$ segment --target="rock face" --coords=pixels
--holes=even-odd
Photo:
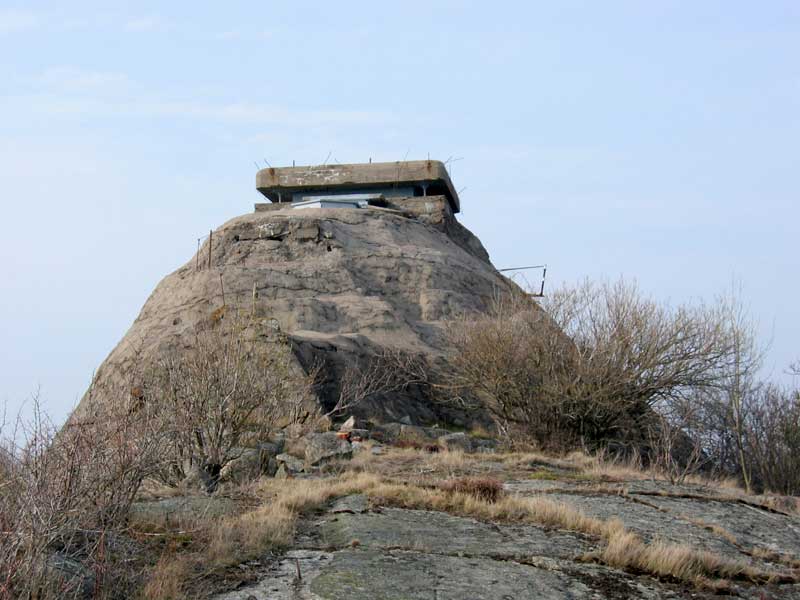
[[[722,597],[800,599],[800,586],[789,579],[757,584],[744,579],[729,582],[724,596],[666,577],[662,580],[643,573],[622,571],[586,560],[587,556],[603,547],[603,541],[584,534],[532,524],[488,522],[441,512],[378,506],[362,494],[338,498],[323,515],[314,515],[299,528],[301,533],[291,550],[271,564],[259,583],[215,596],[215,600],[247,600],[251,598],[326,600],[414,600],[603,599],[718,598]],[[649,542],[660,540],[681,544],[778,573],[790,573],[791,569],[775,557],[795,560],[800,551],[799,516],[766,509],[747,496],[721,496],[718,490],[701,486],[672,486],[665,482],[627,481],[606,487],[590,481],[580,482],[565,480],[526,480],[507,482],[507,493],[558,502],[600,519],[619,519],[627,529]]]
[[[472,311],[485,311],[495,295],[518,288],[494,269],[482,244],[455,220],[444,197],[411,198],[397,210],[373,208],[296,210],[277,205],[232,219],[215,231],[190,261],[160,282],[130,329],[97,372],[99,382],[134,368],[135,363],[166,349],[187,347],[197,329],[233,310],[254,311],[269,326],[286,334],[293,343],[298,368],[306,369],[322,359],[333,368],[390,348],[442,361],[444,346],[442,327],[444,319]],[[416,424],[442,419],[416,389],[361,407],[361,415],[381,421],[396,421],[409,414]],[[319,399],[323,406],[335,392],[336,378],[333,372]],[[86,410],[85,398],[76,414]]]

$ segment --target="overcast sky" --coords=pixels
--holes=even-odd
[[[498,268],[546,261],[551,283],[585,278],[637,278],[643,290],[665,300],[711,299],[738,279],[765,338],[772,341],[767,370],[775,377],[800,354],[799,264],[800,214],[800,2],[566,2],[346,2],[73,2],[0,3],[0,362],[0,398],[14,410],[39,386],[48,409],[60,420],[81,396],[94,370],[123,335],[157,282],[192,256],[198,236],[253,207],[255,165],[363,161],[453,157],[452,176],[462,195],[462,221],[480,237]]]

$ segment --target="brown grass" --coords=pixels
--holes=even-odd
[[[191,574],[192,562],[185,557],[172,554],[164,554],[150,573],[142,594],[145,600],[182,600],[187,598],[184,589],[184,583]]]
[[[768,572],[748,565],[742,561],[725,558],[710,552],[695,549],[687,545],[671,543],[658,540],[647,545],[635,534],[623,529],[608,537],[606,547],[600,555],[602,562],[610,566],[624,570],[646,573],[664,579],[671,579],[694,584],[699,578],[743,579],[754,582],[767,582],[783,575]]]
[[[457,492],[467,494],[490,503],[496,502],[504,493],[503,484],[499,480],[487,477],[459,477],[459,478],[448,480],[442,483],[439,487],[448,492]]]
[[[201,571],[226,568],[271,549],[281,549],[291,544],[297,519],[303,514],[320,509],[332,499],[355,493],[365,493],[374,505],[438,511],[494,522],[526,523],[588,535],[605,543],[603,549],[586,557],[612,567],[674,581],[684,582],[701,589],[725,591],[728,580],[766,581],[795,581],[796,575],[762,569],[689,546],[660,540],[645,542],[616,519],[603,520],[589,516],[568,504],[552,500],[545,496],[523,497],[503,493],[501,481],[485,475],[460,475],[437,485],[434,478],[411,481],[408,474],[442,469],[452,472],[475,469],[481,458],[457,452],[445,452],[433,455],[412,449],[394,449],[381,456],[357,456],[350,465],[356,469],[325,479],[259,480],[242,491],[258,506],[240,515],[219,520],[210,528],[208,544],[195,559],[194,570]],[[510,466],[547,464],[572,473],[598,472],[602,468],[594,457],[574,455],[556,459],[533,453],[497,455],[491,459]],[[190,572],[182,558],[183,565],[172,566],[166,557],[156,566],[151,590],[167,589],[166,583],[157,583],[165,572],[172,585]],[[386,463],[402,463],[406,469],[403,479],[393,480],[379,474]],[[733,536],[721,528],[714,528],[715,533],[734,541]],[[627,473],[627,468],[616,465],[614,473]],[[778,557],[784,565],[795,566],[783,557]],[[169,596],[151,595],[152,600]]]

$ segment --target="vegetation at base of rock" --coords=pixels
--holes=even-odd
[[[133,409],[147,411],[155,418],[155,426],[165,433],[165,456],[158,474],[164,482],[175,484],[196,472],[210,492],[214,489],[225,466],[241,455],[241,448],[264,440],[268,431],[277,425],[296,422],[303,402],[310,393],[314,377],[293,370],[291,345],[279,335],[272,335],[259,321],[246,314],[231,312],[219,320],[216,324],[196,333],[190,348],[164,353],[154,363],[142,365],[138,389],[143,390]]]
[[[29,422],[21,421],[4,430],[0,423],[0,438],[5,434],[6,446],[0,448],[2,467],[0,471],[0,598],[57,598],[84,597],[88,589],[98,597],[110,598],[125,597],[126,585],[135,585],[137,574],[131,572],[125,563],[131,551],[123,535],[129,510],[143,479],[152,473],[152,466],[158,462],[161,447],[159,437],[147,435],[148,429],[142,418],[126,411],[124,402],[97,412],[94,419],[66,426],[59,433],[33,399],[33,416]]]
[[[725,581],[796,582],[799,561],[789,554],[742,546],[730,531],[691,515],[680,516],[735,546],[742,556],[779,565],[777,569],[658,539],[646,539],[614,519],[598,518],[543,494],[530,499],[506,493],[496,472],[481,472],[485,457],[474,454],[495,446],[463,433],[401,424],[395,450],[380,446],[376,457],[361,427],[299,436],[316,417],[327,424],[373,395],[407,385],[425,386],[443,400],[488,408],[508,447],[543,449],[538,453],[494,454],[491,459],[505,473],[521,472],[524,479],[555,485],[592,484],[594,495],[627,497],[627,490],[608,484],[653,479],[733,488],[713,498],[780,514],[799,512],[797,499],[773,496],[752,497],[753,489],[796,493],[800,488],[800,402],[797,392],[758,382],[756,374],[760,356],[751,328],[734,302],[674,310],[641,297],[634,287],[621,285],[561,290],[548,300],[544,314],[526,298],[503,298],[494,312],[453,322],[448,332],[456,352],[447,378],[431,365],[398,353],[380,357],[344,372],[338,396],[311,416],[302,406],[316,382],[315,373],[298,371],[289,339],[266,329],[260,320],[231,309],[195,333],[190,349],[166,352],[116,381],[99,382],[86,394],[80,419],[72,419],[59,433],[39,410],[32,421],[5,435],[15,442],[0,451],[0,597],[129,597],[134,589],[152,599],[195,595],[198,586],[216,577],[232,577],[244,562],[278,554],[291,546],[299,518],[340,496],[362,493],[375,505],[439,511],[489,521],[530,524],[588,535],[603,547],[582,557],[614,568],[713,589],[724,589]],[[144,483],[168,485],[166,494],[218,492],[174,520],[149,520],[146,511],[130,511]],[[239,479],[222,474],[247,458],[257,464]],[[286,445],[269,437],[279,428],[296,434]],[[258,478],[270,468],[287,479]],[[406,460],[420,468],[402,471]],[[91,402],[96,392],[106,401]]]
[[[677,482],[698,471],[739,478],[747,488],[768,489],[788,494],[800,491],[800,393],[756,379],[763,352],[756,340],[754,326],[734,294],[708,304],[670,306],[644,296],[635,285],[620,281],[614,284],[584,284],[557,289],[541,301],[544,312],[530,308],[533,301],[524,296],[500,296],[489,313],[466,315],[450,323],[447,335],[454,353],[447,373],[434,376],[437,388],[469,405],[487,408],[508,444],[529,445],[559,452],[574,449],[605,450],[640,459],[644,465],[654,464]]]
[[[790,572],[766,570],[689,546],[659,541],[646,543],[637,535],[629,531],[617,519],[603,520],[591,517],[568,505],[544,497],[526,498],[499,494],[491,499],[475,493],[478,479],[472,478],[468,485],[432,486],[410,483],[406,480],[391,480],[374,473],[357,473],[347,472],[331,479],[315,480],[292,480],[278,484],[264,479],[249,490],[268,506],[279,506],[292,522],[306,512],[316,510],[334,498],[359,493],[366,494],[373,505],[444,512],[496,523],[527,523],[584,534],[602,541],[603,549],[586,556],[582,560],[597,561],[612,567],[700,587],[724,588],[724,580],[740,580],[753,582],[796,581],[796,576]],[[285,537],[272,538],[270,521],[253,520],[245,513],[237,519],[258,530],[260,522],[265,528],[261,551],[288,543]],[[210,560],[208,553],[197,560]],[[164,598],[156,595],[151,600]]]

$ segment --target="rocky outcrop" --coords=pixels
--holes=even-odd
[[[706,551],[759,568],[787,574],[786,581],[750,582],[746,578],[728,582],[721,588],[724,597],[700,585],[613,568],[586,559],[605,544],[589,535],[532,524],[483,521],[459,515],[378,505],[361,494],[336,499],[323,516],[315,515],[300,528],[302,533],[290,551],[270,565],[258,583],[214,597],[218,600],[247,600],[253,598],[332,600],[524,599],[572,599],[747,598],[800,598],[800,588],[789,574],[800,549],[798,516],[768,508],[743,495],[728,496],[705,486],[675,486],[664,482],[632,480],[604,487],[592,482],[567,479],[510,481],[505,485],[507,493],[556,501],[600,519],[619,519],[627,529],[648,541],[663,540]]]
[[[284,333],[293,343],[298,368],[306,369],[323,361],[329,367],[317,401],[326,406],[336,394],[337,375],[345,365],[389,348],[423,356],[432,361],[444,361],[443,321],[459,314],[486,310],[495,296],[518,288],[494,269],[480,241],[456,221],[442,197],[411,199],[404,211],[383,208],[294,210],[282,206],[237,217],[216,230],[190,261],[159,283],[128,332],[96,373],[99,382],[107,381],[165,350],[189,346],[194,332],[236,309],[253,313],[272,329]],[[357,415],[380,421],[397,421],[408,415],[415,424],[442,421],[444,416],[427,401],[422,390],[410,388],[361,407]],[[84,398],[76,414],[86,413],[88,401]]]

